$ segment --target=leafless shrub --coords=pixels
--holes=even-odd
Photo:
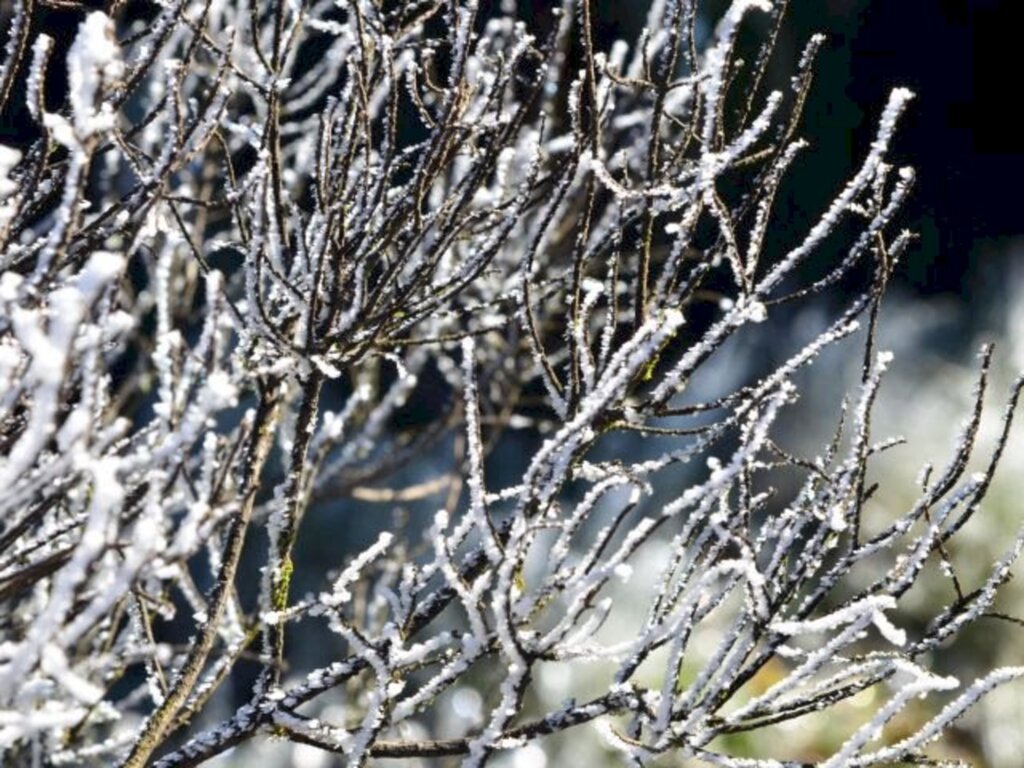
[[[596,51],[589,3],[563,0],[550,35],[535,38],[507,7],[483,12],[475,0],[300,2],[271,5],[173,0],[145,10],[128,1],[85,16],[63,62],[36,25],[34,0],[21,0],[11,12],[0,102],[24,91],[40,137],[23,152],[0,147],[0,600],[0,752],[6,765],[196,766],[239,744],[271,735],[341,754],[352,767],[376,758],[460,758],[467,767],[546,736],[598,725],[625,764],[645,765],[666,754],[719,766],[806,765],[721,750],[719,736],[763,729],[837,707],[866,689],[887,685],[888,697],[814,766],[932,764],[923,749],[985,692],[1024,673],[1008,667],[966,684],[928,671],[933,651],[988,612],[1024,542],[1018,535],[981,585],[961,584],[945,546],[980,507],[1006,441],[1021,382],[1012,389],[1000,437],[983,472],[969,474],[991,352],[984,351],[975,407],[944,469],[923,473],[919,501],[906,511],[872,508],[868,463],[893,442],[873,437],[871,408],[890,356],[873,344],[883,287],[912,238],[893,225],[914,172],[886,164],[887,147],[911,93],[893,90],[863,164],[806,232],[794,232],[774,203],[805,141],[796,136],[820,38],[810,40],[787,93],[761,87],[785,2],[734,0],[702,51],[695,38],[696,0],[655,1],[642,39]],[[862,274],[869,276],[822,335],[804,341],[766,376],[704,402],[687,398],[687,385],[729,340],[777,309]],[[793,375],[860,328],[864,339],[862,379],[819,456],[796,457],[773,439],[776,417],[798,397]],[[326,514],[341,528],[357,504],[419,502],[439,511],[423,529],[372,516],[380,537],[305,596],[290,585],[306,564],[292,556],[306,515]],[[956,598],[923,629],[900,629],[900,599],[936,562],[951,575]],[[601,693],[534,713],[529,698],[539,666],[584,664]],[[489,684],[479,725],[446,739],[432,728],[451,691]],[[520,479],[500,488],[484,467],[510,428],[538,436]],[[653,552],[669,552],[631,586],[643,618],[612,643],[601,627],[620,607],[610,595]],[[947,697],[935,716],[896,744],[873,741],[907,702],[927,694]],[[309,669],[285,642],[319,623],[339,637],[333,662]],[[256,658],[249,701],[218,723],[207,705]],[[431,379],[433,416],[403,431],[395,421]],[[819,280],[801,283],[796,272],[824,244],[843,255]],[[736,53],[738,30],[758,15],[764,43],[742,67]],[[435,477],[413,481],[403,471],[426,453],[454,457]],[[244,551],[263,567],[257,602],[239,578]],[[44,88],[53,69],[67,69],[68,95],[60,110]],[[748,684],[771,665],[778,679],[754,693]],[[686,463],[708,464],[680,488],[678,470]],[[795,493],[773,490],[784,472],[800,479]],[[643,438],[643,456],[624,448],[623,433]],[[435,738],[407,737],[409,722]]]

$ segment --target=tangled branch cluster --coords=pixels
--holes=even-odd
[[[885,161],[891,138],[911,93],[893,90],[862,164],[806,232],[796,232],[775,204],[805,143],[797,134],[821,37],[810,40],[787,92],[763,87],[785,1],[734,0],[705,44],[698,45],[696,0],[655,0],[641,39],[597,51],[590,2],[563,0],[545,34],[516,19],[512,2],[483,10],[475,0],[117,3],[82,17],[67,52],[39,29],[40,0],[18,0],[11,11],[0,102],[24,97],[38,138],[0,153],[0,761],[7,765],[196,766],[244,742],[271,736],[337,753],[352,767],[379,758],[457,758],[470,768],[553,733],[575,738],[595,724],[624,764],[646,765],[666,753],[718,766],[810,765],[728,752],[720,737],[799,720],[879,687],[887,698],[816,764],[824,768],[930,762],[923,749],[987,691],[1024,673],[1008,667],[968,683],[928,671],[933,651],[988,612],[1024,542],[1019,535],[981,586],[961,585],[946,545],[979,508],[1007,439],[1020,381],[1010,395],[1002,432],[982,472],[969,474],[991,353],[984,352],[975,407],[944,469],[923,473],[919,501],[900,512],[872,506],[868,463],[893,442],[872,438],[871,409],[890,356],[874,347],[876,316],[885,285],[912,236],[893,227],[914,175]],[[737,390],[695,400],[686,388],[723,346],[788,303],[859,280],[827,331],[796,345],[787,361]],[[775,420],[797,399],[796,374],[860,328],[863,374],[827,445],[807,459],[778,445]],[[355,515],[380,536],[329,574],[310,572],[295,548],[314,517],[343,530]],[[955,599],[923,628],[900,628],[900,600],[935,562],[953,576]],[[546,712],[531,694],[542,667],[585,665],[591,691]],[[439,713],[467,685],[483,691],[480,721],[453,735],[436,732]],[[928,693],[946,702],[912,734],[890,744],[875,740],[903,707]],[[613,589],[654,553],[667,553],[632,590],[642,619],[623,633]],[[531,436],[521,476],[499,486],[494,457],[513,430]],[[332,661],[310,667],[293,642],[315,624],[333,633]],[[396,527],[381,505],[428,505],[437,515]],[[840,255],[824,275],[807,281],[807,260],[823,248]],[[223,714],[230,686],[247,688],[246,701]],[[292,585],[302,571],[320,587],[302,595]],[[66,73],[67,94],[46,92],[56,74]],[[263,573],[257,588],[245,582],[246,562]],[[743,64],[741,32],[759,39]],[[431,476],[411,477],[429,455]],[[771,667],[775,682],[750,688]]]

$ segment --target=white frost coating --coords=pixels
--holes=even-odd
[[[616,577],[623,583],[628,583],[632,577],[634,572],[633,566],[627,563],[619,563],[613,570]]]
[[[0,234],[7,225],[13,216],[16,209],[17,201],[16,193],[18,189],[16,182],[10,178],[10,173],[21,159],[21,153],[17,150],[0,144]]]
[[[754,323],[763,323],[768,317],[767,309],[764,303],[755,299],[744,300],[740,310],[744,318]]]
[[[959,687],[959,681],[954,677],[942,677],[934,675],[912,663],[898,658],[894,663],[894,667],[904,676],[911,677],[910,681],[902,685],[897,691],[896,695],[879,710],[868,723],[861,727],[845,742],[837,753],[822,763],[822,768],[843,768],[855,764],[852,759],[867,744],[881,736],[884,725],[904,707],[911,699],[922,698],[932,691],[947,691]]]
[[[20,689],[19,682],[37,662],[52,637],[58,632],[73,604],[76,586],[87,576],[87,569],[106,547],[110,520],[123,499],[123,489],[117,476],[121,461],[113,457],[91,461],[87,468],[92,476],[92,499],[82,535],[67,565],[58,572],[45,607],[29,628],[23,641],[17,644],[5,663],[0,663],[0,706],[14,700]]]
[[[46,313],[14,305],[10,315],[11,325],[18,343],[32,361],[26,376],[36,387],[27,428],[5,457],[0,457],[0,485],[11,488],[45,447],[46,441],[55,430],[54,421],[59,411],[59,394],[75,344],[87,310],[99,292],[119,271],[123,263],[121,257],[97,251],[77,277],[76,285],[57,288],[47,298],[48,307]],[[4,279],[11,293],[20,280]]]
[[[393,541],[393,535],[388,532],[382,532],[376,542],[351,561],[349,564],[335,580],[331,592],[322,594],[320,598],[320,603],[332,608],[340,606],[352,599],[349,588],[359,577],[362,571],[368,564],[381,557]]]
[[[216,371],[208,376],[206,383],[207,402],[210,410],[218,410],[237,404],[238,389],[228,373],[223,371]]]
[[[121,255],[105,251],[96,251],[90,257],[83,271],[79,273],[77,281],[78,289],[86,300],[91,300],[116,277],[120,274],[125,265],[125,259]]]
[[[102,699],[103,691],[100,687],[87,681],[69,669],[67,658],[61,648],[49,642],[44,648],[40,657],[40,666],[43,671],[52,676],[76,701],[90,705],[95,704]]]
[[[629,189],[624,186],[614,179],[604,161],[591,155],[588,150],[583,156],[580,161],[583,167],[591,169],[597,177],[619,200],[626,201],[635,199],[669,197],[680,194],[680,188],[667,184],[661,184],[639,189]]]
[[[946,727],[957,720],[964,712],[988,692],[997,687],[1024,677],[1024,667],[1012,667],[1008,666],[997,669],[973,683],[956,699],[945,707],[915,734],[897,743],[848,760],[845,764],[853,768],[870,765],[884,765],[900,759],[904,755],[922,747],[938,738]],[[956,687],[954,678],[939,678],[934,683],[937,690],[950,690]],[[926,694],[930,688],[920,692]]]
[[[492,562],[497,563],[502,557],[500,546],[493,536],[487,510],[480,417],[478,394],[476,386],[475,363],[476,347],[472,336],[467,336],[462,343],[464,399],[466,414],[466,439],[468,448],[469,468],[469,476],[466,481],[470,496],[470,508],[469,513],[484,543],[486,553]]]
[[[41,108],[42,90],[45,74],[45,66],[53,47],[53,39],[45,34],[40,34],[32,46],[32,60],[28,77],[26,83],[26,103],[30,113],[38,123],[42,120]]]
[[[712,141],[717,119],[718,107],[724,89],[726,70],[739,24],[749,10],[755,9],[770,13],[772,6],[770,0],[735,0],[720,22],[716,30],[717,43],[707,51],[702,69],[706,77],[703,87],[706,100],[704,120],[701,135],[703,143],[708,147],[712,146]]]
[[[2,145],[0,145],[0,196],[7,197],[13,195],[17,188],[16,182],[9,178],[9,173],[21,159],[21,152],[13,148]]]
[[[100,103],[103,88],[108,87],[120,78],[123,72],[123,67],[113,36],[113,22],[104,12],[94,11],[85,18],[68,54],[69,99],[71,103],[75,135],[78,141],[84,142],[96,133],[103,132],[113,127],[115,123],[115,117],[107,103]]]
[[[857,174],[851,179],[797,248],[789,252],[769,273],[758,286],[758,294],[765,295],[781,281],[794,265],[814,249],[834,228],[843,214],[869,184],[881,163],[894,133],[899,118],[914,95],[908,88],[896,88],[891,92],[880,121],[879,128],[868,155]]]
[[[799,635],[807,633],[824,632],[853,622],[866,613],[874,616],[886,610],[893,610],[896,606],[895,598],[886,595],[865,598],[837,611],[816,619],[795,622],[789,621],[774,622],[771,626],[771,630],[788,635]]]
[[[117,476],[121,461],[112,457],[97,460],[91,468],[94,479],[93,496],[93,502],[96,508],[109,509],[121,503],[124,495],[124,491]]]

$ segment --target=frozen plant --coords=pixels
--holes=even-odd
[[[733,0],[705,44],[696,37],[697,0],[654,0],[641,39],[598,51],[591,2],[562,0],[545,32],[516,19],[513,4],[472,0],[116,3],[84,15],[69,48],[40,33],[39,5],[14,2],[0,77],[0,107],[24,98],[34,131],[18,148],[0,146],[0,763],[15,766],[198,766],[239,745],[277,739],[339,755],[338,764],[361,766],[383,757],[484,765],[504,752],[603,734],[616,763],[745,766],[945,765],[927,747],[985,693],[1024,674],[1009,666],[968,681],[935,672],[935,656],[968,625],[987,620],[1024,542],[1018,534],[980,583],[961,583],[947,545],[979,509],[1007,441],[1021,382],[1015,383],[985,469],[970,473],[992,352],[984,350],[974,408],[944,467],[922,473],[917,501],[904,510],[874,506],[868,465],[895,440],[875,435],[871,409],[891,356],[874,343],[883,288],[913,238],[894,223],[915,176],[885,159],[910,91],[893,89],[860,167],[802,233],[775,206],[801,150],[800,119],[822,37],[811,38],[787,90],[766,92],[766,74],[786,2]],[[796,342],[789,358],[738,388],[707,394],[692,385],[732,340],[785,316],[786,305],[857,280],[825,333]],[[797,456],[779,443],[777,421],[798,399],[797,382],[827,346],[863,339],[861,377],[818,456]],[[860,722],[836,715],[836,745],[822,756],[738,754],[728,738],[835,711],[864,691],[881,692]],[[902,621],[901,599],[936,567],[952,575],[951,602],[923,626]],[[582,688],[555,709],[537,709],[537,680],[559,667],[588,670]],[[337,533],[338,558],[327,566],[299,556],[312,525]],[[885,727],[922,696],[938,703],[910,732],[888,739]],[[514,431],[527,456],[513,478],[502,461]],[[807,280],[810,258],[823,250],[841,255],[819,278]],[[476,714],[454,729],[444,715],[457,697]],[[373,529],[363,551],[343,550],[348,533]],[[634,598],[624,607],[614,589],[628,579]]]

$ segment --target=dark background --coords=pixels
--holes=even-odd
[[[801,134],[813,142],[798,171],[808,216],[833,197],[845,179],[857,167],[875,133],[878,117],[892,87],[907,86],[917,94],[902,122],[891,157],[896,163],[913,165],[918,173],[917,188],[901,222],[921,235],[918,244],[908,256],[898,278],[902,287],[921,294],[942,294],[968,302],[986,299],[999,288],[1007,267],[1007,240],[1024,235],[1022,180],[1024,176],[1024,123],[1013,113],[1024,108],[1021,30],[1024,26],[1023,0],[790,0],[787,21],[773,68],[776,80],[790,76],[803,45],[816,32],[826,33],[827,41],[818,59],[816,80]],[[593,0],[602,48],[618,37],[632,39],[645,21],[648,0]],[[521,12],[543,27],[551,5],[548,0],[519,0]],[[700,4],[712,24],[728,6],[727,0],[710,0]],[[750,13],[751,24],[764,14]]]
[[[816,24],[828,25],[829,44],[822,56],[816,109],[820,119],[832,122],[832,130],[808,132],[823,142],[849,132],[852,147],[863,147],[870,139],[878,111],[892,85],[905,85],[918,93],[898,133],[896,158],[917,168],[919,184],[906,220],[922,239],[904,267],[904,281],[922,293],[952,292],[969,301],[1002,267],[998,241],[1024,234],[1021,181],[1024,176],[1024,129],[1012,112],[1022,107],[1020,32],[1024,18],[1024,4],[1018,0],[882,0],[798,0],[791,5],[794,34],[810,33]],[[848,152],[837,153],[848,168],[853,161]]]

